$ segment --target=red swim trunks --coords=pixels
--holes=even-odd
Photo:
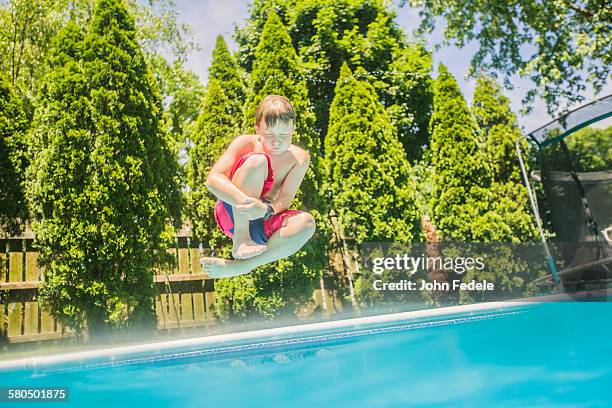
[[[261,218],[249,221],[249,228],[251,237],[253,241],[259,244],[265,244],[273,233],[282,227],[283,222],[287,217],[304,212],[300,210],[286,210],[282,212],[274,215],[266,221]],[[214,208],[214,213],[217,223],[226,236],[231,238],[234,234],[234,223],[232,209],[231,205],[219,199]],[[235,172],[250,156],[257,154],[263,154],[267,158],[268,166],[268,176],[264,183],[260,199],[272,188],[274,177],[269,156],[265,153],[249,152],[237,160],[232,169],[229,178],[232,179]]]

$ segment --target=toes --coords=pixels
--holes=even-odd
[[[215,274],[214,273],[214,272],[207,268],[204,268],[204,270],[205,274],[212,278],[216,278]]]

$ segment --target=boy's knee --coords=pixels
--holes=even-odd
[[[301,214],[303,221],[304,231],[308,232],[310,235],[314,234],[314,233],[316,229],[316,223],[314,217],[309,213],[305,212]]]
[[[253,169],[261,169],[259,170],[267,169],[267,159],[265,155],[261,154],[254,154],[246,159],[244,163],[242,164],[241,168],[244,167],[252,170]]]

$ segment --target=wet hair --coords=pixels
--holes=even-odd
[[[286,124],[290,124],[290,120],[295,126],[296,118],[296,113],[290,101],[286,97],[279,95],[268,95],[262,99],[257,108],[255,116],[255,124],[259,124],[263,118],[267,127],[273,127],[277,122],[279,120]]]

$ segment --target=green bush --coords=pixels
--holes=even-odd
[[[121,0],[100,0],[97,4],[88,34],[84,35],[76,24],[70,23],[59,33],[53,45],[49,62],[52,68],[44,83],[30,140],[27,198],[32,215],[41,261],[45,267],[45,283],[39,295],[60,321],[81,331],[86,321],[91,335],[115,328],[130,327],[155,328],[153,267],[161,261],[161,255],[173,233],[167,222],[172,216],[178,222],[180,215],[180,192],[178,186],[177,151],[171,144],[162,117],[161,98],[135,37],[134,21]]]

